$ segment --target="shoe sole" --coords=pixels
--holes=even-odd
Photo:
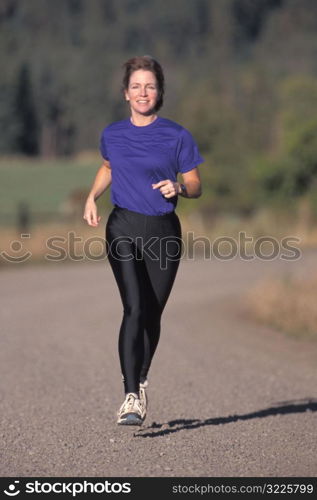
[[[118,425],[142,425],[143,421],[137,414],[136,414],[133,413],[129,414],[124,417],[117,422]]]

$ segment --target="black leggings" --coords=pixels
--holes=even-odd
[[[123,306],[123,316],[119,336],[119,354],[122,374],[124,378],[125,393],[139,391],[139,381],[143,382],[146,378],[160,337],[161,316],[174,282],[182,253],[181,226],[178,216],[174,211],[163,215],[146,215],[123,208],[115,206],[109,216],[106,226],[106,247],[108,258],[118,286]]]

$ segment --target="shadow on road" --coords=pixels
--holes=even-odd
[[[263,418],[271,416],[296,413],[302,413],[308,411],[314,412],[317,411],[317,399],[307,398],[305,399],[277,402],[275,406],[274,406],[261,410],[245,414],[237,415],[236,414],[225,417],[209,418],[205,420],[193,419],[179,419],[160,424],[155,422],[151,426],[141,429],[135,433],[135,437],[157,437],[166,435],[177,432],[181,430],[188,430],[210,425],[219,425],[231,423],[241,420],[246,420],[258,418]],[[152,431],[150,429],[162,429]]]

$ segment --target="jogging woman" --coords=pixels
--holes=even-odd
[[[194,198],[201,196],[201,183],[197,165],[204,161],[190,132],[180,125],[156,114],[163,104],[164,86],[164,77],[161,65],[150,56],[130,58],[124,65],[123,94],[130,107],[130,117],[110,124],[102,132],[100,149],[104,160],[98,171],[85,205],[84,218],[90,226],[97,227],[101,217],[97,215],[96,201],[111,184],[111,199],[113,207],[106,224],[106,246],[108,258],[120,293],[123,307],[123,317],[119,334],[119,354],[125,397],[117,415],[117,424],[140,425],[145,419],[148,402],[146,392],[148,372],[160,337],[161,317],[176,276],[182,252],[182,235],[180,222],[175,210],[179,196]],[[182,174],[182,183],[177,181],[177,173]]]

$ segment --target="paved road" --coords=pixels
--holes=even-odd
[[[0,475],[5,476],[211,476],[317,476],[316,414],[317,406],[317,344],[310,341],[295,340],[269,328],[255,324],[244,315],[243,293],[265,275],[282,273],[309,274],[316,266],[317,254],[309,252],[296,262],[230,261],[182,261],[175,285],[164,313],[161,339],[150,377],[150,409],[143,428],[116,427],[115,414],[123,398],[117,350],[117,335],[122,313],[120,300],[110,268],[107,263],[56,265],[8,269],[1,271],[1,352]]]

